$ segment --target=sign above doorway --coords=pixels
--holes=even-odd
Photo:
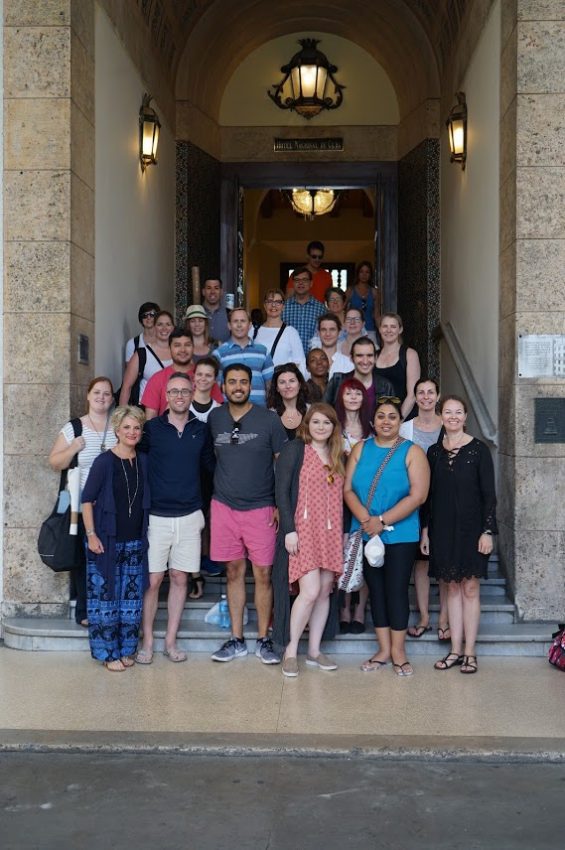
[[[273,148],[274,152],[307,152],[330,151],[344,151],[343,138],[338,137],[328,138],[279,138],[275,137]]]

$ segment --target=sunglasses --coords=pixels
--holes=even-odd
[[[381,396],[377,399],[377,403],[380,404],[390,403],[394,405],[401,405],[401,399],[395,396]]]
[[[239,445],[240,435],[240,425],[234,422],[230,439],[230,444],[235,445]]]
[[[153,311],[148,311],[142,314],[142,318],[144,319],[149,318],[153,318],[157,315],[157,311],[151,310]]]

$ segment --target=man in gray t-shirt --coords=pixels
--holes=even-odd
[[[216,457],[213,497],[211,507],[211,560],[226,562],[227,596],[233,634],[212,657],[215,661],[225,662],[247,655],[247,646],[243,637],[243,613],[246,595],[245,588],[246,557],[251,560],[255,582],[255,603],[258,619],[258,637],[255,653],[264,663],[271,664],[281,662],[267,635],[272,609],[271,567],[273,562],[276,539],[276,520],[274,494],[274,462],[287,438],[277,413],[252,404],[249,400],[252,375],[247,365],[235,363],[225,367],[223,379],[223,392],[229,401],[211,412],[208,421],[211,429]]]

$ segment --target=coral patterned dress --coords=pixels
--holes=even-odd
[[[298,500],[295,516],[295,525],[298,536],[299,548],[298,556],[289,555],[289,581],[294,582],[312,570],[319,568],[332,571],[339,575],[343,568],[343,476],[331,474],[311,445],[306,445],[303,464],[300,472]]]

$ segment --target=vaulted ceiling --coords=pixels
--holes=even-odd
[[[282,4],[270,0],[135,0],[155,49],[176,91],[176,98],[197,104],[212,116],[217,116],[222,93],[233,71],[250,52],[271,39],[293,32],[331,33],[345,37],[365,48],[385,68],[396,90],[402,113],[406,114],[425,98],[438,96],[441,70],[448,58],[471,0],[286,0]]]

